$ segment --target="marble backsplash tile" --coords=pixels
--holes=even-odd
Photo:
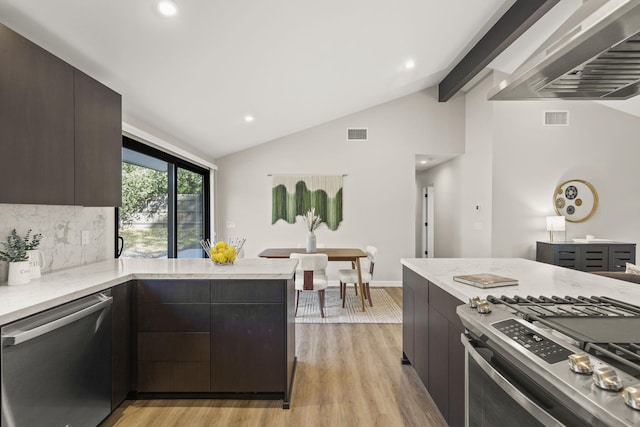
[[[114,208],[106,208],[66,206],[0,204],[0,241],[5,241],[11,230],[15,228],[18,234],[23,236],[31,228],[33,233],[42,233],[41,243],[38,249],[44,252],[46,263],[42,273],[100,261],[113,258],[114,246]],[[0,282],[5,282],[7,278],[8,263],[0,262]],[[82,246],[82,231],[89,231],[89,244]]]

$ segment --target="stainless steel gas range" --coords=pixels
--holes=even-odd
[[[640,426],[640,307],[605,297],[489,297],[485,300],[471,299],[469,304],[456,308],[466,330],[462,340],[466,350],[466,426]]]

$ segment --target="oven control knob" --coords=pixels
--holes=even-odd
[[[574,372],[581,374],[590,374],[593,372],[593,368],[591,364],[590,359],[588,355],[584,353],[577,354],[573,354],[568,356],[569,363],[570,369]]]
[[[626,404],[636,410],[640,410],[640,383],[633,386],[629,386],[624,388],[622,394],[624,400]]]
[[[477,311],[482,314],[486,314],[491,312],[491,307],[488,301],[486,300],[479,300],[477,304]]]
[[[477,305],[480,300],[480,297],[476,296],[475,296],[469,299],[469,306],[472,308],[477,308]]]
[[[594,369],[593,376],[593,380],[596,385],[605,390],[619,391],[622,387],[622,383],[614,369],[608,366],[605,366]]]

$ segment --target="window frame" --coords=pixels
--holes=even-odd
[[[203,176],[203,196],[204,234],[205,238],[210,236],[211,228],[211,217],[210,213],[211,205],[211,197],[210,170],[192,163],[188,161],[165,152],[123,135],[123,140],[122,147],[167,162],[168,166],[168,212],[170,220],[168,223],[168,249],[167,258],[177,258],[178,251],[177,244],[177,239],[178,221],[176,213],[177,209],[177,170],[180,168]],[[115,234],[114,258],[119,258],[120,227],[119,220],[119,207],[116,207],[114,224]],[[207,256],[203,252],[202,259]]]

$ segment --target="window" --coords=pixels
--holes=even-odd
[[[199,242],[209,236],[209,171],[163,152],[144,145],[129,138],[123,136],[122,167],[122,206],[116,209],[116,256],[131,258],[201,258],[205,256]]]

